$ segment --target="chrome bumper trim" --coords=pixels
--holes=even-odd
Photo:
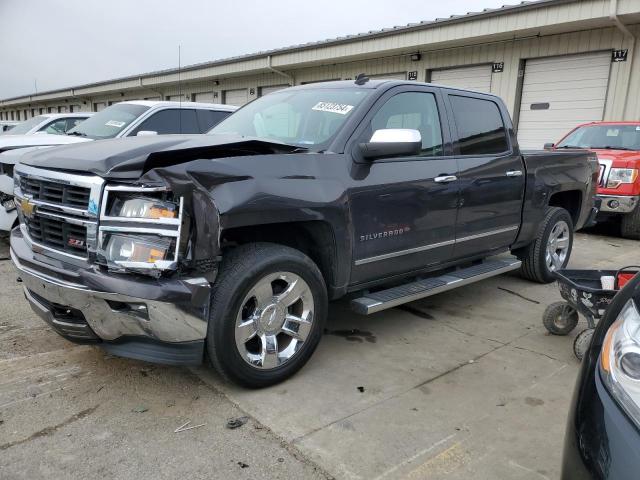
[[[597,195],[602,201],[600,209],[601,212],[622,213],[629,213],[633,211],[640,202],[640,197],[636,196],[627,196],[605,195]],[[609,204],[613,201],[617,202],[619,206],[614,207]]]
[[[10,252],[13,263],[20,275],[27,299],[33,307],[39,310],[46,308],[34,298],[34,293],[49,302],[73,308],[82,312],[89,326],[100,339],[109,341],[129,336],[147,337],[159,341],[172,343],[198,341],[206,338],[208,308],[204,308],[200,313],[196,307],[182,306],[172,303],[92,290],[85,286],[69,282],[37,272],[22,264],[12,247]],[[146,306],[145,314],[141,315],[138,311],[114,309],[107,301],[123,304],[142,304]],[[205,278],[193,278],[179,281],[209,289],[210,283]]]

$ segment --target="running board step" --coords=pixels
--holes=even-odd
[[[516,270],[521,267],[521,260],[510,256],[485,261],[479,264],[466,268],[457,270],[444,275],[425,279],[364,295],[351,301],[351,309],[358,314],[367,315],[450,290],[511,271]]]

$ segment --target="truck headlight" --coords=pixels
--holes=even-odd
[[[640,314],[635,303],[632,299],[627,302],[614,323],[610,327],[606,335],[601,354],[600,363],[603,380],[612,395],[632,419],[640,426]]]
[[[172,218],[177,218],[178,212],[178,206],[174,203],[169,201],[159,200],[151,198],[139,197],[122,198],[121,196],[116,196],[109,208],[109,216],[119,217],[153,219]]]
[[[616,188],[623,184],[633,184],[637,178],[638,174],[638,170],[629,168],[612,168],[610,171],[607,182],[607,188]]]
[[[156,236],[146,235],[134,235],[110,234],[107,239],[105,251],[107,260],[117,263],[124,264],[129,264],[136,263],[153,265],[159,262],[168,260],[175,244],[174,239]]]
[[[163,270],[176,270],[178,264],[181,232],[184,218],[183,211],[183,199],[174,197],[172,193],[163,187],[147,187],[107,185],[103,196],[99,224],[99,240],[98,259],[116,269],[134,271],[159,276]]]

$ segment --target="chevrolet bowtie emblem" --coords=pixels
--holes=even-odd
[[[23,214],[24,215],[28,218],[32,218],[32,217],[35,213],[36,209],[36,205],[30,202],[31,201],[27,198],[23,198],[20,202],[20,207]]]

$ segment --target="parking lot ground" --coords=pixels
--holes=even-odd
[[[571,349],[574,335],[587,325],[583,322],[567,338],[547,335],[540,318],[547,304],[560,299],[556,285],[536,285],[508,274],[365,318],[351,313],[346,302],[333,303],[325,335],[316,354],[299,374],[281,385],[260,391],[244,390],[225,383],[206,367],[190,369],[159,366],[108,356],[98,348],[72,345],[59,337],[30,312],[9,262],[0,260],[0,423],[0,478],[177,478],[308,478],[539,479],[559,477],[565,422],[578,364]],[[640,262],[638,243],[596,233],[577,234],[571,266],[577,268],[614,268]],[[236,430],[225,429],[227,418],[249,415],[248,424]],[[188,420],[206,426],[176,434],[174,430]],[[7,257],[7,246],[2,245],[0,257]]]

